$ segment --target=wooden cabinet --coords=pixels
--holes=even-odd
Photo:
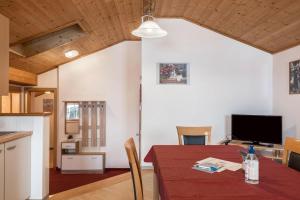
[[[4,200],[4,145],[2,144],[0,144],[0,200]]]
[[[98,153],[96,154],[86,154],[66,155],[62,155],[62,173],[86,173],[84,172],[91,173],[91,172],[98,173],[102,173],[104,172],[104,168],[105,154],[103,153]]]
[[[30,137],[26,137],[9,142],[5,143],[5,156],[4,160],[5,166],[5,183],[4,181],[5,189],[5,200],[22,200],[27,199],[30,195]]]
[[[284,147],[283,146],[278,144],[274,144],[274,146],[272,147],[258,145],[254,145],[254,147],[256,150],[260,155],[271,159],[280,163],[282,162],[282,159]],[[232,140],[231,140],[229,144],[230,145],[234,145],[242,147],[246,149],[249,147],[249,144],[245,144],[245,142],[248,143],[251,141]]]
[[[7,95],[9,91],[9,80],[8,76],[9,62],[9,19],[4,16],[0,14],[0,28],[1,26],[0,33],[0,95]]]

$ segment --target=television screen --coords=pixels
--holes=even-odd
[[[242,115],[232,114],[231,127],[232,139],[242,140],[246,141],[277,144],[282,144],[282,116],[274,116],[252,115]]]

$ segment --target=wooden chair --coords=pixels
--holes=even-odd
[[[289,167],[294,169],[298,171],[300,171],[300,140],[294,139],[296,138],[286,137],[285,142],[283,156],[283,164],[287,165]]]
[[[133,138],[129,138],[125,143],[125,147],[127,154],[130,167],[131,171],[132,178],[134,190],[134,194],[135,200],[143,200],[143,189],[141,171],[140,164],[138,158],[138,156]]]
[[[211,131],[212,127],[208,126],[209,127],[188,127],[176,126],[177,130],[179,143],[181,145],[201,145],[210,144],[211,142]],[[207,142],[205,142],[205,139],[207,135]],[[183,138],[184,142],[182,140]]]

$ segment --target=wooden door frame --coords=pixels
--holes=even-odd
[[[29,102],[31,95],[28,93],[35,92],[44,92],[48,91],[53,92],[54,96],[54,109],[53,107],[54,113],[53,119],[54,121],[54,138],[55,144],[53,148],[54,153],[53,158],[53,167],[56,168],[57,166],[57,154],[58,136],[57,138],[58,130],[57,116],[58,110],[57,111],[58,105],[58,103],[57,88],[25,88],[24,91],[24,95],[27,94],[27,113],[30,109],[30,100]],[[24,110],[26,106],[25,105],[25,101],[24,102]],[[25,97],[24,96],[24,101],[25,99]]]

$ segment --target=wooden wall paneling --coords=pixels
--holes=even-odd
[[[104,102],[100,102],[100,146],[106,146],[106,103]]]
[[[97,102],[92,102],[91,105],[91,146],[96,147],[97,145]]]
[[[1,112],[4,113],[11,113],[11,94],[9,93],[8,95],[2,96],[1,97],[1,104],[2,102],[1,110],[2,108]]]
[[[21,93],[22,91],[22,90],[21,86],[10,85],[9,88],[9,92],[12,93]]]
[[[21,106],[20,97],[20,93],[11,93],[11,112],[14,113],[20,113],[20,104]]]
[[[9,19],[4,16],[0,14],[0,28],[1,26],[0,33],[0,79],[0,96],[3,95],[7,95],[9,91],[8,69],[9,65]]]
[[[89,146],[89,106],[88,102],[82,102],[82,146],[85,147]]]

